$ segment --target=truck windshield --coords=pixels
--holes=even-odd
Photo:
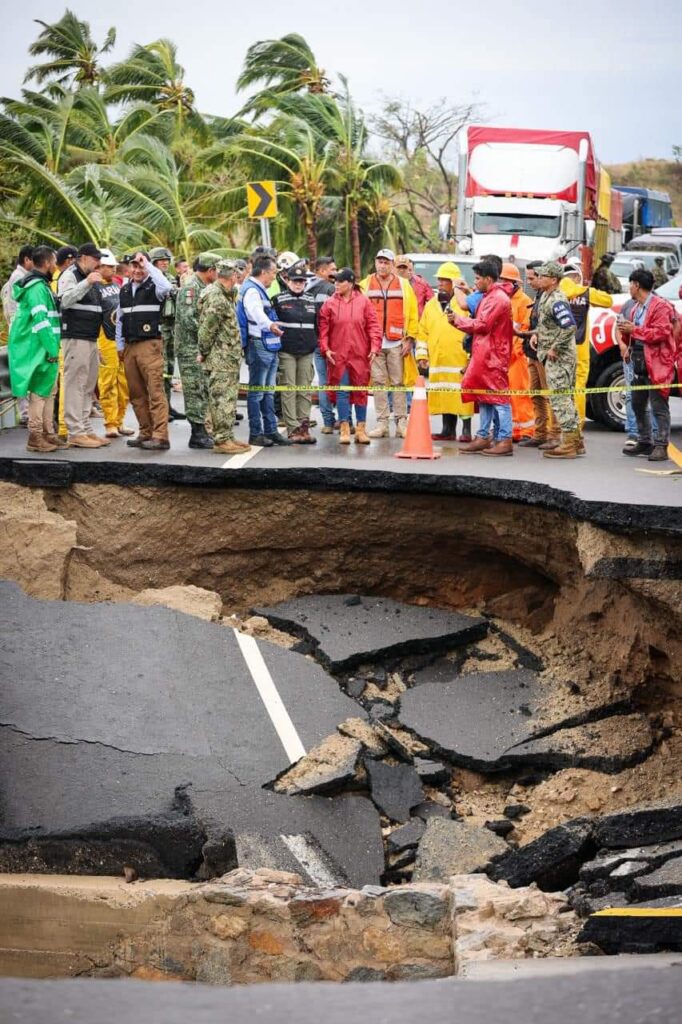
[[[559,236],[561,227],[561,217],[528,214],[496,213],[475,213],[474,218],[474,233],[480,235],[511,235],[515,234],[534,237],[542,237],[551,238]]]

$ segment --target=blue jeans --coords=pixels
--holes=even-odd
[[[512,415],[511,404],[496,404],[479,402],[479,424],[478,437],[489,437],[492,428],[493,438],[495,442],[512,438]]]
[[[246,360],[249,371],[249,386],[273,386],[276,382],[278,362],[278,352],[268,352],[260,339],[250,339],[246,351]],[[254,437],[262,434],[269,435],[277,433],[277,418],[275,413],[274,392],[250,392],[247,399],[247,407],[250,437]]]
[[[636,417],[632,407],[632,392],[626,390],[625,397],[626,412],[625,431],[630,438],[638,438],[638,430]],[[634,377],[634,368],[632,362],[627,362],[623,361],[623,367],[625,382],[628,386],[632,384]],[[656,417],[650,408],[653,432],[655,436],[658,431],[658,426]]]
[[[351,404],[350,397],[353,392],[343,391],[338,391],[336,402],[339,422],[351,422]],[[363,423],[366,421],[367,409],[366,405],[359,405],[355,403],[356,422]],[[350,385],[350,379],[348,370],[346,370],[343,375],[340,382],[341,385]]]
[[[330,399],[327,391],[321,390],[318,393],[319,406],[322,416],[324,425],[329,427],[333,426],[335,421],[334,408]],[[319,384],[322,386],[328,384],[327,373],[327,361],[318,348],[314,351],[314,364]]]

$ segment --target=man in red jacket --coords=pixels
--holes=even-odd
[[[673,330],[674,309],[670,303],[653,293],[654,281],[653,274],[647,269],[635,269],[629,277],[630,294],[635,304],[629,312],[629,317],[619,321],[619,344],[624,360],[632,363],[634,370],[633,385],[671,385],[674,375],[676,345]],[[647,455],[649,461],[666,461],[670,433],[669,387],[652,390],[636,390],[632,392],[632,407],[637,421],[638,437],[636,446],[623,448],[623,453],[629,456]],[[657,428],[652,440],[651,411],[656,415]]]
[[[467,388],[478,390],[483,389],[495,392],[509,390],[509,373],[513,336],[513,328],[510,299],[498,279],[497,265],[485,259],[473,267],[475,288],[484,295],[472,320],[449,313],[448,320],[455,328],[473,336],[472,357],[462,379],[461,393],[463,402],[478,401],[480,419],[479,430],[474,441],[459,450],[467,454],[483,454],[493,456],[509,456],[513,455],[511,402],[509,395],[491,394],[487,395],[467,394]],[[493,439],[489,438],[493,427]]]

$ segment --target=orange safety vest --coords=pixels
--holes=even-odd
[[[392,276],[386,289],[383,288],[376,274],[369,277],[366,295],[373,306],[385,339],[395,342],[402,339],[405,332],[404,303],[401,279],[395,275]]]

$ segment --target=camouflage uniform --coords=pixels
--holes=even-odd
[[[171,385],[175,367],[175,346],[174,342],[175,322],[175,308],[177,293],[176,279],[166,272],[164,275],[172,286],[172,290],[165,300],[161,309],[160,332],[163,344],[165,366],[164,375],[164,384],[167,400],[170,404]]]
[[[652,272],[654,279],[654,288],[658,288],[667,283],[669,278],[663,266],[662,262],[655,261],[652,268]]]
[[[558,285],[554,290],[542,294],[538,308],[537,337],[537,356],[545,368],[548,389],[575,391],[577,356],[575,338],[576,328],[575,321],[565,295],[560,289]],[[573,395],[550,395],[550,403],[555,417],[564,432],[576,432],[580,426]],[[550,349],[557,353],[557,360],[546,358]]]
[[[198,346],[204,361],[214,440],[217,445],[234,440],[234,430],[242,353],[241,336],[236,316],[235,293],[218,280],[203,291],[198,304],[199,325],[198,330]]]
[[[612,294],[620,294],[622,290],[620,282],[618,278],[610,269],[609,265],[601,263],[595,272],[592,279],[591,286],[596,289]]]
[[[205,424],[208,405],[208,399],[206,375],[202,365],[195,362],[199,351],[197,334],[198,330],[198,319],[197,310],[199,299],[207,285],[196,274],[192,274],[188,281],[179,289],[176,300],[174,343],[181,376],[186,416],[191,423]]]

